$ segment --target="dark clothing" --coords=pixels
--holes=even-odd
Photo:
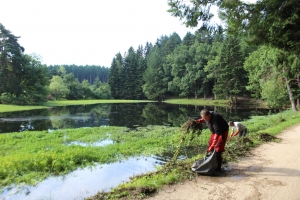
[[[246,136],[247,132],[247,128],[245,128],[245,129],[239,132],[239,137]]]
[[[209,140],[208,147],[208,151],[210,151],[214,149],[217,151],[215,152],[224,152],[224,149],[228,134],[228,131],[229,127],[227,123],[222,116],[214,112],[211,112],[211,116],[210,121],[205,121],[206,124],[210,130],[212,134]]]
[[[228,131],[229,127],[227,123],[222,116],[214,112],[211,112],[211,118],[209,122],[205,122],[208,127],[212,133],[218,134],[222,134]]]
[[[211,116],[210,121],[206,121],[202,118],[196,121],[200,123],[206,122],[205,123],[210,130],[211,132],[211,136],[208,143],[208,152],[215,150],[217,154],[217,158],[218,166],[216,170],[221,170],[222,160],[223,162],[222,153],[223,152],[224,152],[225,145],[228,135],[228,131],[229,127],[227,123],[222,116],[214,112],[210,112]]]
[[[222,116],[214,112],[211,112],[211,116],[210,121],[206,122],[208,121],[205,122],[208,127],[212,133],[208,143],[208,151],[212,151],[214,148],[217,153],[217,158],[218,166],[216,170],[218,171],[221,170],[222,160],[223,162],[222,153],[223,151],[224,153],[226,141],[228,136],[228,131],[229,127],[227,123]]]

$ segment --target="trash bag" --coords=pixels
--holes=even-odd
[[[203,158],[195,162],[191,167],[192,171],[193,171],[199,174],[206,175],[212,175],[215,171],[218,165],[217,158],[215,150],[214,150],[212,154],[210,156],[206,156]]]

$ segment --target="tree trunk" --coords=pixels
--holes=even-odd
[[[292,91],[288,80],[286,76],[285,79],[286,83],[289,96],[289,98],[291,102],[291,104],[293,111],[297,112],[298,111],[294,100]]]
[[[217,97],[217,96],[214,92],[214,98],[216,101]],[[216,85],[216,79],[214,79],[214,85]]]
[[[300,89],[300,76],[298,76],[297,81],[299,89]],[[297,101],[297,105],[299,108],[300,104],[300,98],[298,95]]]
[[[230,103],[231,105],[234,104],[234,100],[233,96],[230,96]]]

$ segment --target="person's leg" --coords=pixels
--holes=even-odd
[[[243,131],[240,131],[238,135],[240,136],[238,137],[242,137],[243,135]]]
[[[216,154],[218,165],[216,171],[222,171],[221,165],[222,165],[223,160],[222,156],[222,152],[224,152],[225,148],[226,141],[228,136],[228,131],[226,131],[223,135],[223,136],[219,142],[218,140],[216,147],[215,145]]]
[[[223,169],[221,168],[223,159],[222,156],[222,152],[216,152],[216,154],[218,165],[216,169],[216,171],[220,171]]]
[[[247,132],[247,128],[245,128],[243,136],[246,136]]]
[[[239,137],[246,136],[247,130],[248,129],[244,129],[244,130],[239,132]]]

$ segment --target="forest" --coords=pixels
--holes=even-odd
[[[260,1],[253,3],[245,3],[241,1],[223,1],[219,0],[209,1],[196,0],[189,2],[168,0],[170,14],[181,19],[186,26],[193,27],[200,27],[193,33],[189,32],[182,38],[175,32],[169,36],[163,35],[156,40],[155,44],[147,43],[136,48],[130,47],[122,55],[119,51],[112,59],[111,67],[97,66],[58,65],[50,66],[42,64],[38,55],[30,55],[24,54],[24,48],[18,44],[18,37],[0,23],[0,101],[4,104],[40,104],[48,100],[65,99],[146,99],[162,101],[168,98],[198,98],[229,99],[233,104],[239,96],[250,96],[255,99],[262,99],[272,108],[281,110],[290,107],[295,111],[300,104],[300,63],[299,59],[300,45],[298,38],[300,34],[300,3],[296,0],[282,1],[284,0]],[[219,7],[219,15],[225,25],[213,25],[209,23],[212,14],[209,8],[213,5]]]

